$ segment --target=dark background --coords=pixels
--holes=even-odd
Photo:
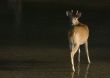
[[[108,0],[58,0],[1,0],[0,3],[0,53],[0,60],[5,62],[10,61],[37,61],[41,61],[49,60],[54,61],[58,60],[62,61],[66,61],[70,59],[68,47],[68,44],[67,33],[70,27],[69,20],[67,16],[66,18],[66,11],[69,10],[73,9],[74,13],[78,9],[81,13],[82,11],[82,16],[80,19],[81,22],[87,24],[90,30],[89,44],[91,59],[105,60],[109,60],[109,56],[110,52],[109,53],[110,41],[110,29],[109,31],[110,25],[109,19],[110,15],[110,1]]]
[[[0,0],[0,78],[110,78],[109,70],[110,68],[110,1],[108,0]],[[78,10],[83,13],[82,14],[81,18],[79,19],[82,23],[87,24],[90,30],[89,45],[89,52],[90,56],[91,64],[87,64],[86,52],[85,54],[84,46],[81,46],[81,62],[79,65],[77,62],[77,53],[75,56],[75,60],[74,58],[76,72],[74,73],[72,72],[71,65],[71,61],[68,43],[68,40],[67,35],[68,31],[71,27],[70,22],[67,16],[66,15],[66,11],[71,10],[72,8],[75,13],[77,9]]]
[[[70,10],[73,9],[74,11],[78,10],[82,12],[82,16],[80,19],[80,21],[88,25],[90,29],[90,43],[95,45],[96,44],[101,44],[105,46],[107,44],[109,44],[109,16],[110,11],[109,9],[110,5],[110,1],[98,0],[86,0],[82,1],[74,0],[44,0],[46,1],[40,0],[31,0],[33,1],[27,0],[2,0],[0,3],[0,26],[0,39],[1,43],[12,43],[17,40],[21,42],[21,43],[27,41],[40,42],[40,40],[43,44],[43,40],[45,42],[51,43],[54,42],[57,44],[65,44],[67,39],[66,37],[68,29],[70,28],[69,21],[70,20],[66,17],[65,12],[66,10]]]

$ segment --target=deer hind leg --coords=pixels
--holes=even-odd
[[[88,47],[88,42],[85,43],[85,47],[87,58],[89,64],[90,62],[89,54]]]
[[[73,71],[75,71],[74,64],[74,56],[76,53],[79,47],[79,46],[80,45],[76,44],[75,44],[73,49],[72,47],[71,55],[71,59],[72,67]]]
[[[69,43],[69,50],[72,51],[73,46],[74,48],[73,41],[72,37],[68,37]]]
[[[73,41],[72,37],[68,37],[69,43],[69,47],[71,54],[71,61],[73,67],[74,65],[73,56],[72,52],[72,48],[74,48]],[[74,72],[74,67],[73,70]]]

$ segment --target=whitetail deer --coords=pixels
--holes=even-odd
[[[88,48],[88,44],[89,30],[87,25],[80,23],[78,19],[81,17],[81,12],[79,12],[77,11],[74,15],[73,10],[70,11],[66,11],[66,15],[69,16],[72,24],[72,27],[68,33],[69,42],[71,54],[71,59],[72,67],[73,71],[75,71],[74,64],[74,55],[76,54],[77,50],[79,50],[78,55],[78,61],[80,64],[80,45],[84,44],[85,46],[86,53],[88,61],[89,64],[90,62]]]

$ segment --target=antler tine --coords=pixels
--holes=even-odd
[[[67,17],[69,15],[67,10],[66,13]]]
[[[73,12],[73,10],[71,9],[72,14]]]
[[[78,9],[76,12],[76,16],[78,13]]]

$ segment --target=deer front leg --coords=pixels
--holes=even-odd
[[[89,54],[88,47],[88,42],[85,43],[85,48],[88,61],[89,64],[90,62]]]

